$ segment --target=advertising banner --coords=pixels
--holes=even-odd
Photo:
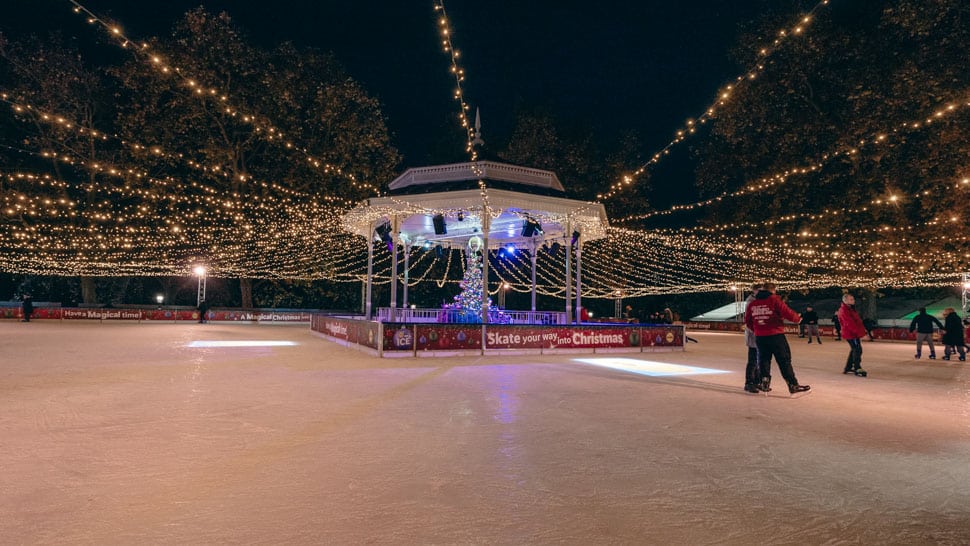
[[[138,309],[88,309],[62,308],[61,318],[65,320],[133,320],[140,321],[142,318],[142,310]]]
[[[258,322],[268,321],[273,322],[311,322],[311,313],[307,312],[275,311],[241,310],[210,310],[207,314],[207,320],[212,321],[227,321],[231,322],[235,321]]]
[[[481,349],[481,324],[440,324],[427,323],[407,325],[415,330],[415,337],[414,342],[417,351],[473,351]],[[387,342],[389,333],[393,334],[392,327],[399,332],[402,325],[392,325],[388,324],[385,328],[385,352],[393,346]],[[405,341],[399,337],[391,341]]]
[[[684,344],[684,326],[674,325],[672,326],[658,326],[644,327],[640,328],[641,332],[641,342],[643,347],[682,347]]]

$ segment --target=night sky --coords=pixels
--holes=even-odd
[[[729,60],[729,50],[736,45],[741,25],[757,18],[759,2],[712,0],[704,2],[604,2],[575,1],[446,0],[445,4],[466,75],[465,94],[470,106],[481,108],[485,141],[498,146],[509,136],[516,106],[539,107],[570,123],[592,126],[604,147],[610,147],[617,131],[636,130],[649,146],[642,153],[645,158],[666,144],[685,119],[702,113],[720,86],[742,71]],[[382,101],[394,144],[404,153],[404,168],[424,164],[429,149],[444,131],[459,131],[448,58],[441,48],[432,0],[338,1],[169,0],[152,2],[89,0],[80,3],[95,13],[117,19],[131,39],[166,34],[182,13],[201,4],[213,12],[225,10],[260,44],[270,46],[283,41],[333,51],[354,78]],[[33,0],[6,7],[0,27],[6,32],[45,32],[57,29],[83,43],[102,31],[72,12],[68,0]],[[462,150],[456,150],[456,162],[466,159]]]

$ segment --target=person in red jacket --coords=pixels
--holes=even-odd
[[[846,293],[842,299],[842,304],[837,313],[842,330],[842,336],[850,346],[850,350],[843,373],[847,374],[851,373],[861,377],[867,377],[867,372],[861,368],[861,360],[863,351],[861,341],[863,337],[867,335],[867,331],[862,319],[855,308],[855,300],[853,295]]]
[[[800,315],[787,306],[775,293],[776,288],[773,282],[764,282],[752,301],[747,306],[745,313],[745,325],[754,332],[758,353],[758,360],[761,376],[761,382],[759,389],[766,392],[770,390],[770,364],[773,356],[792,394],[810,390],[810,385],[799,385],[791,363],[791,351],[784,333],[784,320],[796,323],[800,322]]]

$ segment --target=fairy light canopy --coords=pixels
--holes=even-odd
[[[586,242],[606,237],[609,224],[603,204],[566,198],[563,186],[554,172],[489,161],[477,161],[408,169],[389,184],[388,196],[371,198],[354,208],[341,219],[344,230],[369,238],[373,236],[375,227],[388,223],[392,230],[396,224],[400,242],[414,246],[430,244],[451,248],[464,248],[473,237],[487,238],[489,249],[497,249],[512,244],[524,249],[550,242],[570,243],[575,231]]]

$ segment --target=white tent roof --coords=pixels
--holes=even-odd
[[[489,248],[497,248],[511,243],[524,248],[548,241],[567,242],[575,231],[581,232],[583,242],[605,237],[608,221],[603,204],[532,193],[530,189],[542,188],[543,193],[559,193],[563,187],[551,172],[487,162],[478,162],[410,170],[391,183],[391,190],[423,185],[441,184],[443,190],[446,184],[462,181],[481,181],[480,188],[420,193],[410,193],[369,199],[345,215],[342,220],[344,230],[371,238],[376,227],[386,222],[397,227],[402,239],[415,246],[428,242],[450,247],[464,247],[473,236],[484,237],[487,225]],[[540,229],[532,236],[526,237],[523,233],[524,224],[531,221],[538,224]],[[442,218],[446,233],[436,233],[433,218],[439,214]],[[505,183],[502,189],[489,188],[489,183],[497,179]],[[506,189],[522,185],[522,191]]]

